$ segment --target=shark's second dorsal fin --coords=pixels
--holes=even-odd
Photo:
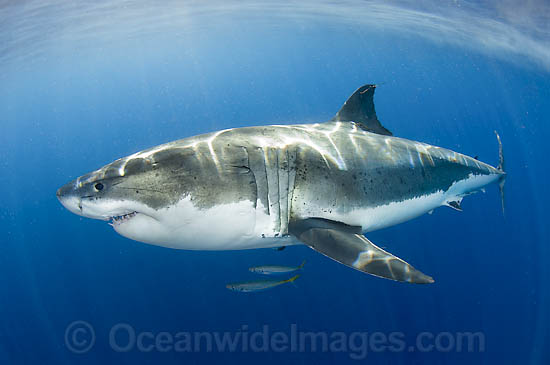
[[[332,120],[334,121],[347,122],[353,121],[359,125],[364,130],[374,133],[391,136],[393,134],[383,126],[377,118],[375,110],[373,98],[375,89],[377,85],[371,84],[367,84],[356,90],[348,99]]]

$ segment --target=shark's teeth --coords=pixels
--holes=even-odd
[[[122,223],[130,219],[136,215],[139,214],[135,211],[123,215],[115,216],[111,217],[112,223],[109,224],[113,225],[117,225]]]

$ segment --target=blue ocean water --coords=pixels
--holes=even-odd
[[[128,1],[115,2],[24,1],[0,3],[0,169],[0,226],[3,233],[0,246],[0,364],[116,364],[291,363],[461,364],[468,363],[542,364],[550,362],[550,290],[547,167],[550,109],[550,37],[547,5],[536,1],[520,7],[513,2],[406,2],[391,5],[377,1],[253,3]],[[177,251],[131,241],[116,234],[105,222],[81,218],[65,210],[56,199],[55,190],[68,181],[120,157],[168,141],[225,128],[255,125],[328,121],[357,87],[366,83],[380,84],[375,97],[378,119],[397,136],[449,148],[497,165],[499,152],[493,130],[502,136],[507,167],[506,213],[503,217],[496,185],[464,199],[462,213],[444,207],[410,222],[369,234],[368,238],[435,278],[434,285],[419,286],[383,280],[351,270],[305,247],[221,252]],[[296,285],[284,285],[265,292],[242,294],[226,290],[225,283],[255,278],[246,268],[263,264],[297,265],[304,259],[308,262]],[[236,340],[232,349],[216,342],[224,334]]]

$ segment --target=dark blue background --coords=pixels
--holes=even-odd
[[[349,354],[311,352],[297,353],[204,353],[115,352],[109,347],[108,332],[114,324],[129,323],[139,332],[240,331],[245,324],[251,333],[269,324],[271,332],[288,330],[293,323],[302,331],[404,333],[409,344],[419,332],[482,332],[485,337],[485,352],[370,352],[364,362],[400,364],[431,363],[544,363],[550,361],[548,238],[548,148],[550,109],[550,81],[548,71],[461,48],[389,32],[330,22],[290,21],[284,24],[232,22],[217,24],[213,16],[211,26],[190,33],[154,34],[142,39],[86,44],[62,40],[36,57],[1,65],[0,88],[0,193],[0,364],[52,363],[185,364],[210,362],[241,363],[332,363],[351,360]],[[463,214],[446,208],[404,224],[369,234],[369,238],[436,279],[436,284],[424,286],[407,285],[371,277],[344,267],[304,247],[292,247],[280,252],[269,249],[237,252],[200,252],[176,251],[134,242],[117,235],[107,224],[78,217],[65,210],[56,200],[55,189],[68,181],[117,158],[167,141],[229,127],[278,123],[315,122],[330,119],[353,90],[364,83],[382,83],[374,97],[380,121],[397,136],[451,148],[496,166],[498,155],[494,129],[502,135],[508,175],[506,186],[507,211],[503,218],[496,186],[463,200]],[[260,293],[240,294],[224,289],[226,282],[255,278],[246,269],[259,264],[299,264],[304,258],[308,262],[298,282]],[[71,354],[64,342],[65,327],[77,319],[93,324],[97,337],[95,347],[84,355]]]

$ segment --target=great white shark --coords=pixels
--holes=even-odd
[[[373,99],[376,85],[364,85],[354,92],[332,120],[319,124],[274,125],[228,129],[183,139],[148,149],[117,160],[97,170],[84,175],[61,187],[56,193],[60,201],[69,211],[85,217],[108,221],[120,235],[134,240],[177,249],[202,250],[230,250],[278,247],[302,243],[341,263],[363,272],[390,279],[414,283],[430,283],[434,280],[399,258],[380,248],[366,238],[365,233],[402,223],[445,205],[460,210],[461,199],[493,182],[499,182],[502,190],[505,176],[500,139],[500,165],[495,167],[451,150],[396,137],[380,123],[376,115]]]

